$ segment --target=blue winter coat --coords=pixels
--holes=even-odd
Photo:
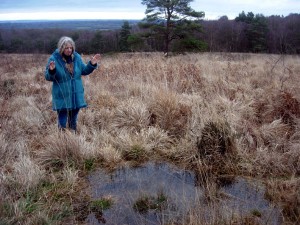
[[[93,71],[97,66],[93,66],[91,63],[85,64],[82,60],[81,56],[76,52],[73,53],[74,57],[73,58],[73,76],[66,68],[66,64],[57,48],[54,53],[50,57],[47,64],[45,75],[46,80],[53,82],[52,89],[52,106],[53,110],[70,109],[77,109],[82,108],[88,106],[84,98],[84,89],[82,80],[80,75],[87,75],[93,72]],[[50,61],[55,61],[56,70],[54,74],[50,74],[49,69],[49,65]]]

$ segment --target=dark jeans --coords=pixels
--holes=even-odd
[[[73,130],[76,131],[77,120],[78,114],[80,109],[76,109],[72,110],[59,110],[57,111],[58,115],[58,127],[61,129],[65,129],[67,126],[67,121],[68,123],[68,127]]]

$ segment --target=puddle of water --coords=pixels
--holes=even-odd
[[[105,218],[107,224],[128,224],[132,225],[139,224],[164,224],[170,221],[184,222],[189,212],[199,208],[204,212],[205,217],[209,222],[212,210],[211,206],[206,200],[204,194],[204,189],[197,184],[197,180],[195,174],[189,171],[184,171],[172,165],[165,163],[148,163],[140,167],[128,168],[122,168],[109,175],[102,170],[97,170],[90,174],[88,178],[91,186],[92,194],[92,199],[111,197],[114,203],[111,208],[103,212],[103,218]],[[269,202],[264,199],[264,188],[257,182],[247,180],[243,178],[238,178],[232,183],[219,189],[227,197],[221,198],[217,205],[222,216],[227,215],[230,219],[233,214],[244,215],[250,215],[254,210],[262,215],[260,219],[266,224],[270,224],[275,225],[280,224],[280,215],[279,210],[270,206]],[[167,202],[166,207],[160,210],[151,209],[144,213],[137,212],[133,207],[137,200],[144,196],[151,196],[156,197],[162,194],[166,196]],[[86,220],[87,223],[96,225],[104,223],[97,220],[95,215],[91,213]]]

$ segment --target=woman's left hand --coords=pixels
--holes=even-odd
[[[101,56],[100,54],[98,54],[94,55],[91,59],[91,64],[94,65],[95,65],[100,62]]]

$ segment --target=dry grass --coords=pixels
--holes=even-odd
[[[268,191],[266,194],[269,199],[278,203],[282,207],[284,216],[288,218],[287,222],[291,221],[295,222],[295,224],[299,223],[300,207],[300,179],[295,177],[290,177],[289,179],[283,180],[269,180],[268,183]]]
[[[285,224],[300,222],[299,203],[300,147],[300,71],[299,56],[260,55],[248,54],[187,54],[166,58],[160,53],[137,53],[104,56],[100,68],[90,76],[84,78],[86,97],[90,107],[82,110],[79,115],[79,134],[61,133],[56,129],[56,114],[51,109],[51,84],[43,79],[43,73],[48,55],[0,55],[0,158],[0,217],[8,224],[33,224],[48,223],[52,224],[75,223],[78,217],[72,213],[78,212],[76,205],[86,204],[80,203],[79,196],[89,201],[83,191],[84,175],[89,169],[100,166],[112,169],[128,162],[138,163],[147,160],[167,160],[202,173],[209,171],[216,176],[223,174],[243,174],[265,179],[268,184],[269,198],[283,207]],[[226,224],[258,224],[254,219],[244,218],[237,222],[236,218],[218,218],[217,213],[213,222],[217,224],[222,221]],[[199,224],[201,217],[191,212],[185,224]],[[210,198],[215,195],[214,188],[210,185]],[[223,162],[217,166],[218,161]]]

